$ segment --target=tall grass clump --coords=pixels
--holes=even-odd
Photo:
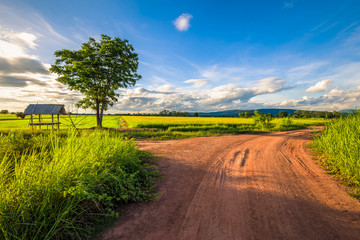
[[[322,134],[315,139],[312,145],[314,148],[323,154],[322,160],[331,172],[338,174],[348,185],[353,186],[353,195],[360,198],[360,112],[356,112],[352,114],[332,121],[327,124]]]
[[[155,186],[156,171],[152,170],[143,160],[149,157],[143,152],[137,149],[134,142],[104,131],[84,132],[80,137],[70,132],[66,137],[54,134],[46,134],[26,137],[20,132],[11,132],[7,135],[0,135],[0,239],[87,239],[95,227],[94,220],[108,216],[116,216],[117,214],[114,210],[115,204],[131,202],[147,201],[154,197],[152,191]]]

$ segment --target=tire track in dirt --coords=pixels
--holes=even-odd
[[[102,235],[100,239],[360,239],[360,203],[348,195],[345,190],[311,160],[311,156],[305,145],[310,141],[309,129],[296,131],[254,135],[227,136],[156,142],[146,141],[138,143],[141,148],[159,156],[158,166],[165,178],[159,182],[160,197],[157,201],[146,204],[134,204],[127,209],[127,213],[117,224]]]

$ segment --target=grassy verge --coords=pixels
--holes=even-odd
[[[347,185],[351,186],[351,195],[360,199],[360,112],[356,113],[340,119],[336,119],[328,123],[320,136],[316,137],[314,141],[311,145],[315,151],[321,154],[321,161],[331,173],[338,175]]]
[[[96,227],[96,219],[103,218],[107,216],[118,216],[113,207],[122,203],[148,201],[154,197],[152,191],[155,186],[155,180],[158,175],[145,161],[149,156],[136,148],[133,141],[125,139],[117,134],[101,131],[85,132],[79,137],[72,133],[63,135],[45,134],[25,135],[21,132],[12,132],[0,136],[0,239],[88,239]]]

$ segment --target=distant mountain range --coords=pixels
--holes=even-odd
[[[346,114],[350,114],[354,112],[354,111],[358,111],[354,109],[345,109],[343,110],[338,111],[338,112]]]
[[[252,113],[256,110],[225,110],[227,111],[209,112],[198,112],[199,116],[233,116],[237,115],[241,112],[248,112]],[[285,111],[289,114],[295,114],[293,113],[297,110],[293,109],[256,109],[261,113],[271,113],[272,115],[276,115],[281,111]]]

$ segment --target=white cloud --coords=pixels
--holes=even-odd
[[[320,61],[318,62],[314,62],[307,64],[298,66],[290,69],[287,74],[289,78],[294,79],[300,79],[315,73],[322,67],[328,64],[328,63],[324,61]]]
[[[354,62],[348,64],[342,65],[334,69],[335,74],[327,76],[327,78],[335,80],[334,81],[334,82],[349,87],[355,87],[359,85],[360,85],[360,70],[359,72],[360,66],[360,62]]]
[[[189,29],[190,25],[190,21],[193,17],[193,16],[187,13],[182,13],[177,19],[173,21],[173,23],[175,26],[177,30],[182,31],[187,31]]]
[[[34,14],[38,19],[38,21],[42,23],[41,26],[45,27],[45,28],[47,31],[47,33],[50,33],[55,37],[62,40],[63,41],[71,42],[70,41],[70,40],[62,35],[55,31],[51,25],[43,18],[38,14],[36,13]]]
[[[153,82],[155,82],[157,84],[166,84],[169,82],[165,81],[167,80],[163,78],[155,75],[155,76],[152,77]]]
[[[258,80],[259,83],[253,87],[243,88],[236,84],[226,84],[215,87],[211,89],[202,90],[200,89],[186,92],[174,91],[171,85],[170,86],[164,85],[163,88],[157,88],[156,91],[143,88],[125,89],[121,90],[119,101],[116,105],[115,110],[121,111],[140,112],[158,112],[165,109],[180,111],[215,111],[219,109],[236,109],[242,106],[250,105],[255,107],[256,103],[248,103],[252,98],[259,95],[267,94],[281,91],[287,88],[281,79],[274,77]],[[185,82],[197,84],[202,82],[203,80],[208,81],[205,79],[190,79]]]
[[[37,36],[31,33],[25,32],[15,32],[1,26],[0,27],[0,56],[4,58],[9,58],[7,59],[19,57],[35,58],[35,57],[29,54],[29,48],[33,49],[36,48],[37,44],[35,42],[37,38]]]
[[[358,26],[353,29],[352,30],[351,26],[349,30],[352,32],[349,34],[350,36],[344,39],[344,46],[347,48],[351,49],[351,51],[356,52],[354,53],[360,54],[360,27]]]
[[[332,85],[332,81],[330,80],[322,80],[324,81],[317,82],[315,85],[311,86],[304,91],[306,92],[322,92],[328,90],[331,85]]]
[[[354,108],[359,107],[358,99],[360,99],[360,93],[359,89],[346,91],[341,89],[335,88],[328,93],[322,96],[316,97],[312,97],[304,96],[300,99],[292,99],[281,102],[278,106],[284,107],[301,108],[305,108],[309,110],[333,110],[350,109]]]
[[[209,81],[208,79],[190,79],[183,82],[186,83],[193,83],[192,87],[196,88],[200,88],[206,85]]]
[[[283,80],[277,77],[270,77],[266,78],[260,79],[258,84],[256,84],[258,87],[259,91],[269,93],[271,93],[284,89],[285,83]],[[287,87],[286,89],[288,89]]]
[[[238,84],[240,81],[242,85],[243,84],[249,84],[251,79],[259,79],[264,78],[270,75],[278,75],[279,72],[272,68],[258,68],[254,67],[236,66],[223,66],[218,64],[214,64],[209,66],[199,69],[199,73],[201,78],[209,80],[213,82],[220,82],[234,83]]]
[[[7,108],[12,111],[23,111],[27,104],[32,103],[47,103],[51,102],[56,103],[65,103],[69,97],[75,95],[69,92],[64,86],[55,81],[56,76],[48,72],[49,64],[45,64],[40,60],[38,55],[32,55],[42,49],[37,49],[42,46],[41,37],[45,35],[37,31],[31,32],[29,29],[33,30],[36,26],[32,27],[26,26],[28,23],[18,16],[10,14],[11,19],[16,20],[13,22],[21,22],[24,26],[18,26],[5,27],[0,24],[0,91],[5,98],[0,99],[1,104],[3,108]],[[3,9],[0,4],[0,13],[4,13]],[[7,100],[12,99],[12,101]]]
[[[165,84],[163,85],[162,85],[156,88],[157,91],[162,92],[171,92],[175,91],[175,88],[170,84]]]
[[[214,88],[210,90],[204,91],[204,95],[201,101],[204,105],[227,104],[237,101],[243,103],[247,102],[252,98],[256,96],[265,94],[278,92],[289,88],[285,86],[285,82],[281,79],[276,77],[270,77],[259,80],[255,87],[245,88],[240,87],[235,84],[228,84],[219,86]]]
[[[238,76],[242,74],[246,71],[246,68],[242,67],[222,67],[215,64],[210,66],[203,69],[200,69],[200,73],[203,78],[213,80],[215,81],[227,79],[240,79],[242,78]]]
[[[294,2],[292,1],[285,1],[283,5],[284,8],[293,8],[294,6]]]
[[[35,42],[35,41],[37,38],[38,37],[33,34],[24,32],[23,32],[16,34],[16,37],[20,40],[24,42],[25,44],[26,45],[32,49],[34,49],[38,46]]]
[[[241,102],[246,102],[251,98],[257,95],[257,89],[253,88],[242,88],[237,85],[233,84],[227,84],[225,85],[219,86],[212,89],[204,92],[203,96],[202,94],[202,99],[198,102],[202,105],[207,107],[217,105],[226,105],[231,103],[231,102],[239,100]]]

